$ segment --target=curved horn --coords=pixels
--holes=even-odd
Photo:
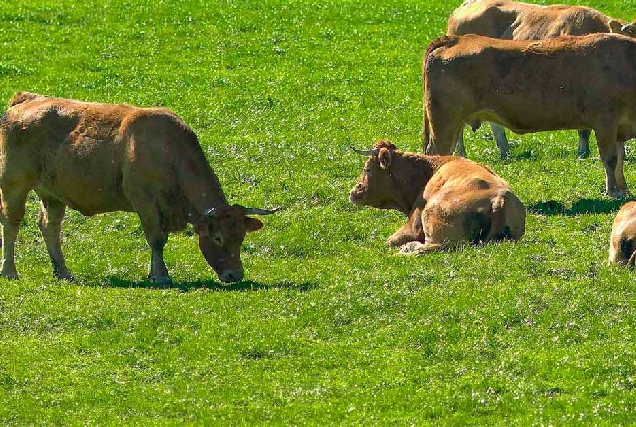
[[[273,214],[282,208],[278,207],[277,207],[271,210],[262,209],[258,208],[251,208],[246,207],[244,210],[245,215],[268,215]]]
[[[349,148],[356,153],[365,156],[370,156],[377,155],[379,152],[379,148],[372,149],[366,150],[360,150],[350,146]]]

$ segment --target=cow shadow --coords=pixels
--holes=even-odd
[[[581,199],[576,201],[570,206],[565,205],[564,203],[552,200],[548,201],[543,201],[532,203],[526,206],[528,212],[541,215],[550,216],[558,215],[571,216],[575,216],[587,214],[600,214],[616,212],[630,199],[614,199],[610,200],[598,199]]]
[[[172,286],[165,288],[158,287],[154,282],[148,280],[136,281],[123,280],[113,276],[106,278],[107,284],[102,283],[95,286],[102,286],[116,288],[139,288],[153,290],[166,290],[175,289],[184,292],[203,289],[221,292],[244,292],[268,290],[294,289],[302,293],[318,288],[317,284],[309,282],[300,283],[288,282],[281,282],[269,284],[255,281],[244,281],[230,284],[226,284],[213,280],[203,280],[179,282],[175,282]]]

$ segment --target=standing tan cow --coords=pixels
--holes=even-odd
[[[500,39],[535,40],[557,37],[563,35],[584,35],[594,33],[618,33],[632,36],[636,35],[636,25],[611,18],[596,10],[583,6],[551,5],[545,6],[505,0],[467,0],[451,14],[447,24],[446,35],[476,34]],[[507,157],[509,147],[504,128],[496,123],[490,124],[502,158]],[[578,157],[585,157],[589,156],[589,130],[579,130]],[[458,154],[466,156],[461,134],[456,150]]]
[[[160,285],[169,285],[171,281],[162,255],[170,232],[182,230],[191,222],[199,238],[199,246],[206,260],[224,282],[241,281],[244,274],[240,256],[240,247],[246,233],[260,229],[263,225],[260,220],[246,216],[250,214],[269,214],[275,212],[228,204],[218,179],[208,163],[192,130],[170,110],[159,108],[141,108],[125,105],[98,104],[44,96],[23,92],[15,95],[0,124],[0,162],[1,220],[3,228],[3,261],[0,275],[6,278],[17,278],[14,256],[15,241],[25,212],[25,201],[29,192],[34,189],[42,201],[39,223],[52,263],[55,276],[71,280],[72,276],[65,263],[60,244],[61,223],[67,206],[87,215],[116,211],[137,212],[152,253],[149,277]]]
[[[579,37],[566,36],[536,41],[501,40],[475,35],[441,38],[431,43],[424,58],[424,137],[428,153],[452,154],[465,122],[477,128],[482,120],[496,122],[518,133],[568,129],[591,129],[595,131],[601,159],[605,168],[607,194],[613,197],[623,197],[629,193],[623,172],[624,142],[636,135],[636,39],[614,34],[595,34]]]
[[[620,210],[614,220],[610,238],[609,259],[609,263],[615,263],[626,266],[631,269],[635,268],[636,258],[636,201],[632,201],[624,205]]]
[[[512,192],[506,182],[484,166],[463,158],[451,156],[432,156],[398,151],[395,145],[387,141],[378,141],[373,149],[366,151],[354,150],[361,154],[370,156],[365,164],[362,176],[350,192],[350,200],[353,204],[400,211],[408,217],[407,222],[386,241],[390,247],[402,246],[402,253],[422,253],[446,247],[452,247],[462,243],[480,243],[507,238],[517,240],[525,233],[525,209],[519,200]]]

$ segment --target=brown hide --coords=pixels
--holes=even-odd
[[[375,151],[365,163],[362,175],[350,192],[350,201],[357,205],[370,206],[383,209],[396,209],[405,214],[409,220],[386,241],[391,246],[404,246],[402,251],[420,253],[443,247],[451,247],[464,242],[479,243],[506,238],[519,239],[525,231],[525,209],[519,200],[511,191],[507,183],[484,166],[463,158],[448,156],[429,156],[421,154],[400,152],[389,141],[377,141]]]
[[[537,41],[521,41],[501,40],[475,35],[444,37],[433,42],[424,59],[424,139],[428,142],[427,153],[451,154],[465,122],[476,126],[482,121],[496,122],[518,133],[565,129],[591,129],[595,131],[599,149],[606,173],[606,192],[613,197],[621,197],[629,193],[623,175],[623,142],[636,135],[636,41],[629,37],[612,34],[596,34],[580,37],[567,36]]]
[[[13,255],[15,238],[24,213],[24,204],[29,191],[34,189],[43,202],[39,223],[57,276],[72,279],[62,255],[59,239],[60,226],[66,205],[87,215],[116,211],[136,212],[139,216],[152,253],[149,277],[161,284],[169,284],[170,280],[163,258],[163,249],[169,233],[184,229],[187,223],[194,224],[204,256],[223,282],[242,280],[243,272],[239,251],[246,232],[260,228],[262,222],[245,216],[243,206],[229,206],[216,176],[207,162],[194,133],[180,118],[168,109],[92,103],[43,96],[22,92],[15,95],[2,119],[0,130],[0,188],[2,196],[2,220],[4,237],[2,276],[12,278],[17,277]]]
[[[466,2],[452,12],[447,24],[447,35],[477,34],[496,38],[522,40],[535,40],[556,37],[563,35],[583,35],[593,33],[619,33],[631,35],[633,30],[623,21],[611,18],[598,11],[591,8],[582,6],[550,5],[546,6],[502,0],[479,0],[470,2]]]
[[[636,256],[636,200],[623,205],[614,220],[611,232],[609,252],[609,263],[615,263],[626,266],[632,270],[634,267]]]

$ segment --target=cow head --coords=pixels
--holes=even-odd
[[[247,233],[259,230],[264,224],[259,220],[246,215],[257,214],[263,215],[272,214],[278,209],[270,210],[248,208],[238,205],[208,208],[195,225],[195,231],[199,237],[199,247],[207,262],[216,272],[220,280],[227,283],[242,281],[244,274],[240,254],[240,247]]]
[[[388,141],[381,140],[376,143],[373,149],[367,150],[361,150],[353,149],[356,153],[370,156],[367,160],[364,166],[363,172],[358,182],[351,190],[349,196],[350,202],[357,205],[365,205],[383,209],[395,209],[402,210],[402,206],[397,202],[396,195],[399,190],[396,186],[396,182],[391,170],[392,160],[397,147]]]
[[[626,24],[621,26],[619,31],[611,31],[613,32],[617,32],[624,35],[632,37],[636,37],[636,21],[633,22],[628,24]]]

